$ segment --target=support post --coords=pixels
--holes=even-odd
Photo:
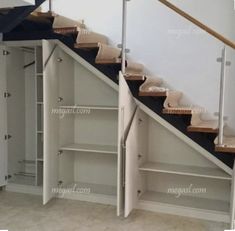
[[[49,12],[52,12],[52,0],[49,0]]]
[[[123,76],[125,74],[126,64],[126,34],[127,18],[127,1],[129,0],[123,0],[123,4],[122,17],[122,62],[121,66],[122,66],[121,68]]]
[[[218,145],[221,146],[223,145],[224,125],[224,105],[225,91],[225,87],[226,69],[226,46],[224,46],[222,52],[222,58],[220,59],[221,63],[221,67],[220,84],[220,90],[219,107],[219,132],[218,141]]]

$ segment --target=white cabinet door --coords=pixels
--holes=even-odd
[[[58,161],[59,139],[59,123],[58,104],[59,90],[58,67],[57,69],[58,63],[57,58],[58,48],[55,48],[55,43],[44,40],[43,43],[43,63],[44,67],[43,76],[44,80],[43,87],[44,94],[43,98],[44,104],[44,149],[44,159],[43,182],[43,204],[45,204],[52,199],[56,195],[56,191],[58,187]]]
[[[139,133],[138,129],[139,125],[139,110],[138,108],[136,112],[129,131],[125,144],[126,149],[125,150],[125,209],[124,216],[127,217],[136,206],[137,205],[138,197],[138,178],[139,180],[138,171],[138,162],[139,144],[138,146],[139,138],[138,139]]]
[[[6,56],[3,55],[4,47],[1,46],[0,49],[0,187],[6,185],[7,181],[6,182],[7,170],[7,141],[5,140],[5,136],[7,133],[7,104],[5,96],[4,98],[4,94],[6,91],[7,86],[6,85]]]
[[[124,198],[125,166],[125,152],[124,150],[125,142],[134,114],[136,110],[136,104],[127,84],[121,72],[120,71],[119,78],[119,117],[118,138],[118,189],[117,196],[118,194],[117,215],[119,216],[121,215],[124,209]]]

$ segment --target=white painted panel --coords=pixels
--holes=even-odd
[[[0,0],[0,8],[16,7],[22,6],[33,5],[35,4],[35,0]]]
[[[138,138],[139,134],[138,130],[139,122],[138,110],[136,114],[133,121],[126,141],[125,170],[125,210],[124,216],[127,217],[136,206],[137,205],[138,193],[138,162],[139,144],[139,140]]]
[[[7,118],[8,134],[11,135],[11,139],[8,140],[8,174],[12,176],[11,178],[11,182],[15,182],[23,180],[25,183],[25,177],[20,177],[15,175],[16,173],[25,171],[24,166],[18,162],[25,159],[26,147],[25,142],[26,136],[25,105],[25,78],[23,66],[24,66],[24,56],[22,51],[17,48],[9,47],[6,49],[10,52],[6,57],[6,64],[7,86],[7,90],[11,95],[7,100]],[[32,179],[27,178],[26,183],[28,179],[32,184]]]
[[[7,143],[4,139],[4,136],[7,132],[7,109],[6,100],[4,97],[4,93],[6,90],[6,63],[5,56],[1,55],[0,54],[0,138],[0,187],[7,184],[6,183],[5,177],[7,174]],[[5,47],[0,47],[0,51],[2,55],[3,48]]]
[[[119,100],[118,131],[118,191],[117,196],[118,194],[118,199],[117,214],[120,215],[124,209],[124,189],[123,184],[125,176],[125,169],[124,162],[125,160],[123,151],[124,143],[125,140],[128,132],[129,131],[130,123],[133,117],[136,107],[136,105],[134,99],[124,78],[121,72],[120,71],[119,78]]]
[[[59,139],[58,135],[59,133],[59,115],[52,112],[53,109],[57,109],[58,107],[59,86],[57,62],[57,47],[53,52],[54,44],[50,42],[43,40],[43,62],[45,67],[44,72],[44,81],[43,85],[44,93],[44,171],[43,194],[43,203],[45,204],[52,199],[55,195],[52,190],[57,187],[58,181],[58,161]],[[46,61],[52,52],[52,54],[48,62]]]
[[[76,61],[75,66],[75,90],[76,88],[75,95],[75,104],[80,105],[94,105],[102,107],[103,106],[112,106],[114,107],[118,105],[118,92],[117,92],[110,86],[82,65]]]

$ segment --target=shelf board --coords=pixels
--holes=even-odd
[[[38,134],[43,134],[43,131],[37,131]]]
[[[64,146],[59,150],[69,151],[86,152],[100,153],[107,154],[117,154],[117,146],[110,145],[106,145],[88,144],[71,144]]]
[[[63,105],[65,106],[60,106],[61,109],[82,109],[97,110],[110,110],[114,111],[113,110],[117,111],[118,109],[118,107],[112,106],[101,106],[85,105]]]
[[[37,102],[38,105],[43,105],[43,102]]]
[[[44,161],[43,158],[37,158],[38,163],[39,162],[43,162]]]
[[[166,193],[150,191],[147,191],[140,196],[140,201],[145,202],[152,202],[171,205],[176,206],[198,209],[203,210],[220,212],[228,214],[229,212],[229,202],[224,201],[220,200],[211,199],[195,197],[190,196],[182,195],[179,197],[175,194]]]
[[[43,73],[36,73],[36,76],[41,77],[43,77]]]
[[[220,169],[203,167],[191,166],[180,165],[152,162],[147,162],[138,168],[142,171],[156,172],[182,175],[200,177],[217,179],[226,180],[230,180],[233,178],[232,177]]]

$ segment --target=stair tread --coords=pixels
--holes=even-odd
[[[218,131],[218,121],[214,120],[209,120],[205,121],[201,121],[199,124],[193,125],[188,126],[187,130],[190,132],[200,132],[217,133]]]
[[[217,145],[216,146],[215,150],[218,152],[224,152],[231,153],[235,153],[235,137],[229,136],[224,136],[223,141],[223,146]],[[218,138],[215,140],[215,144],[217,142]]]

